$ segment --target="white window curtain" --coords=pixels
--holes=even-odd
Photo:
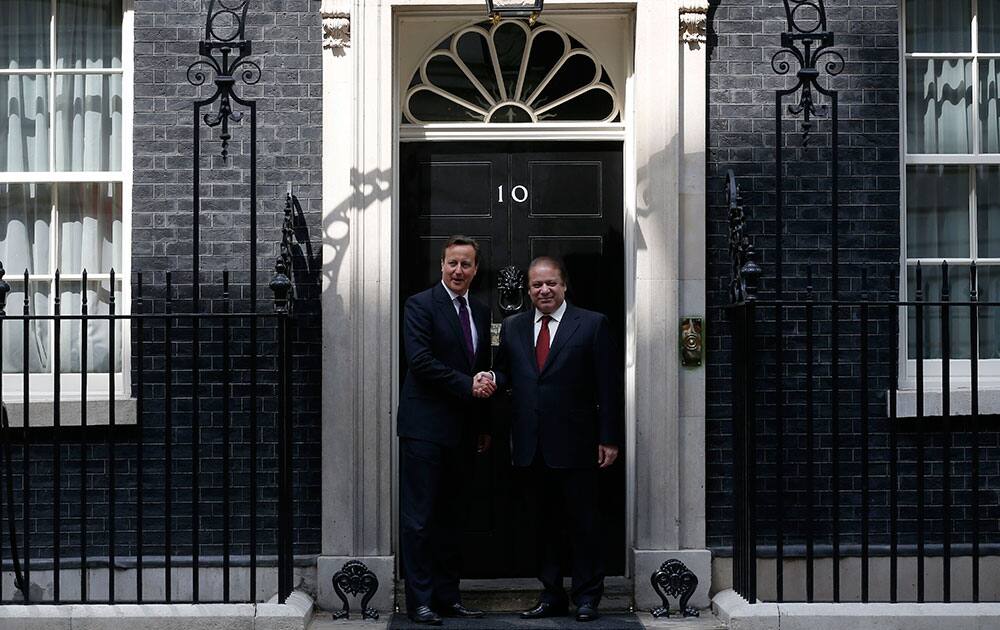
[[[123,123],[122,27],[122,0],[55,0],[55,58],[52,54],[52,0],[19,0],[4,4],[0,30],[0,70],[35,68],[38,74],[0,74],[0,173],[39,172],[37,183],[0,183],[0,255],[13,289],[8,302],[8,312],[20,313],[26,296],[32,314],[49,314],[54,300],[52,275],[57,268],[65,276],[60,287],[62,313],[79,313],[83,296],[87,296],[90,314],[107,314],[112,290],[120,300],[120,279],[113,287],[107,278],[91,279],[85,288],[77,275],[86,270],[92,276],[122,269],[122,183],[46,183],[46,172],[121,172]],[[109,348],[109,323],[91,322],[84,336],[80,322],[66,321],[60,336],[60,367],[67,372],[83,370],[81,347],[88,344],[88,370],[107,371],[114,356],[116,368],[120,367],[121,337],[118,333],[115,348]],[[3,365],[5,372],[48,372],[53,370],[51,324],[37,321],[28,330],[26,357],[24,328],[7,325],[4,338]],[[22,275],[27,270],[31,277],[26,287]]]
[[[913,154],[972,153],[972,73],[970,61],[958,59],[909,59],[907,63],[907,152]]]

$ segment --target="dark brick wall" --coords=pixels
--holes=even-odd
[[[315,553],[320,547],[320,338],[319,295],[322,103],[321,19],[317,0],[263,0],[251,3],[246,37],[254,42],[251,58],[262,67],[260,82],[247,86],[237,81],[236,93],[257,103],[258,286],[259,310],[273,309],[267,284],[273,272],[287,183],[291,183],[302,209],[297,215],[296,276],[300,300],[293,328],[294,465],[296,553]],[[187,81],[187,67],[197,59],[197,43],[204,33],[207,0],[136,0],[135,173],[133,216],[133,267],[150,287],[162,287],[163,271],[191,269],[192,99],[211,95],[215,85],[193,88]],[[217,130],[202,129],[201,279],[207,299],[219,297],[222,268],[232,270],[234,308],[248,308],[250,231],[248,197],[249,115],[231,127],[233,138],[228,162],[221,159]],[[221,353],[220,337],[202,349],[204,366],[218,367]],[[175,296],[190,296],[190,272],[175,275]],[[219,470],[218,447],[207,448],[203,470]],[[265,356],[274,349],[274,334],[265,329],[260,333]],[[249,390],[237,387],[235,409],[246,409]],[[265,384],[274,383],[275,371],[264,369],[260,380]],[[201,438],[212,443],[221,439],[217,427]],[[215,413],[209,422],[219,422],[219,390],[215,387]],[[244,343],[248,338],[245,328],[232,334]],[[264,388],[264,412],[274,408]],[[260,455],[273,458],[273,450],[263,447]],[[242,513],[236,522],[246,526],[246,516]],[[266,431],[260,437],[265,441],[275,437]],[[186,436],[174,436],[183,445]]]
[[[258,311],[274,311],[269,284],[280,239],[286,182],[290,182],[301,206],[296,212],[295,277],[299,299],[292,325],[293,465],[295,554],[318,553],[320,542],[320,382],[321,341],[319,295],[322,107],[321,26],[318,0],[262,0],[251,2],[246,37],[254,42],[251,58],[263,68],[258,84],[247,86],[237,81],[236,93],[257,103],[258,180],[257,279]],[[192,500],[192,320],[174,321],[174,341],[169,347],[173,378],[172,521],[165,521],[166,351],[162,318],[132,325],[133,384],[139,380],[138,340],[144,338],[142,426],[59,431],[62,558],[79,557],[81,454],[87,457],[88,556],[107,556],[109,453],[116,457],[116,555],[131,556],[136,553],[137,497],[143,496],[144,553],[162,556],[164,531],[172,530],[175,555],[190,556]],[[164,312],[166,272],[172,272],[173,312],[190,312],[192,289],[192,102],[215,91],[211,80],[199,89],[188,84],[187,67],[198,59],[198,42],[204,35],[207,0],[135,0],[135,95],[132,233],[133,299],[138,292],[138,273],[142,276],[144,313]],[[273,553],[276,524],[277,354],[276,320],[260,320],[257,349],[250,346],[249,319],[236,319],[225,337],[220,320],[204,321],[199,331],[200,461],[201,555],[222,554],[223,348],[231,350],[231,552],[237,556],[249,551],[249,409],[255,392],[259,404],[258,457],[258,552]],[[201,251],[202,312],[222,312],[222,269],[231,271],[231,311],[246,312],[249,307],[249,117],[231,125],[230,159],[220,158],[219,130],[202,126]],[[33,558],[52,558],[54,433],[35,428],[30,432],[31,518],[29,541]],[[21,522],[23,496],[22,455],[19,447],[14,453],[16,516]],[[260,357],[257,392],[249,388],[249,362],[254,354]],[[142,487],[137,472],[139,451],[143,454]]]
[[[791,76],[778,76],[770,64],[786,25],[783,4],[780,0],[714,0],[709,15],[709,152],[708,279],[709,329],[718,332],[708,340],[708,544],[721,551],[730,544],[732,468],[731,333],[723,307],[728,303],[728,215],[723,188],[726,169],[735,170],[750,218],[749,228],[764,271],[762,298],[775,296],[775,90],[792,87],[797,66],[793,59]],[[776,398],[775,391],[775,309],[758,308],[754,390],[760,430],[761,544],[773,544],[777,517],[784,523],[787,544],[802,544],[809,523],[821,544],[832,542],[833,400],[836,396],[840,431],[841,542],[846,545],[860,543],[863,433],[859,309],[840,312],[840,390],[832,392],[832,344],[830,308],[815,310],[814,442],[806,440],[804,309],[783,310],[784,382],[783,507],[775,499]],[[829,27],[846,62],[842,74],[831,79],[821,72],[821,84],[839,91],[840,151],[839,293],[842,300],[897,298],[899,270],[899,17],[897,0],[842,0],[826,3]],[[810,271],[817,300],[831,297],[832,224],[830,220],[831,153],[830,116],[820,119],[808,147],[802,144],[798,118],[783,125],[785,206],[782,225],[784,298],[803,299]],[[871,462],[872,544],[888,544],[890,428],[886,413],[895,344],[893,319],[887,309],[871,309],[868,394],[872,419],[867,423]],[[916,542],[916,452],[921,440],[926,444],[927,501],[925,541],[942,541],[941,477],[945,426],[940,419],[929,419],[919,432],[912,419],[898,422],[900,528],[902,544]],[[951,436],[954,542],[968,542],[970,525],[971,426],[955,421]],[[1000,454],[996,418],[982,422],[984,506],[980,513],[987,539],[997,541],[997,461]],[[811,447],[816,464],[817,509],[809,515],[805,508],[806,454]]]

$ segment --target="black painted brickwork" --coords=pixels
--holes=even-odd
[[[320,534],[320,379],[321,345],[318,266],[320,259],[322,94],[321,22],[317,0],[260,0],[251,3],[246,37],[254,42],[252,58],[263,68],[260,82],[250,87],[237,82],[236,92],[257,102],[258,116],[258,310],[271,310],[270,291],[265,287],[273,272],[287,181],[291,183],[303,210],[297,219],[296,278],[300,299],[293,329],[293,376],[295,527],[296,553],[318,553]],[[136,79],[135,176],[133,216],[133,266],[151,286],[160,285],[163,269],[190,269],[191,241],[191,102],[198,91],[187,83],[186,69],[197,57],[197,42],[204,32],[205,0],[136,0]],[[248,118],[234,126],[230,163],[221,161],[216,131],[203,131],[201,244],[203,276],[206,297],[217,297],[222,267],[232,269],[237,286],[232,293],[244,299],[234,306],[247,308],[247,275],[250,238],[247,205]],[[217,366],[221,349],[218,343],[211,347],[209,362]],[[190,295],[190,289],[180,286],[177,295]],[[201,89],[202,97],[212,92]]]
[[[320,542],[320,384],[321,342],[319,293],[322,102],[321,25],[318,0],[259,0],[251,3],[246,36],[253,41],[253,58],[263,70],[259,83],[248,87],[237,81],[236,93],[258,103],[258,311],[273,311],[269,282],[278,248],[286,182],[291,182],[302,207],[296,219],[296,282],[300,299],[292,330],[293,343],[295,554],[318,553]],[[209,96],[215,86],[191,87],[185,71],[198,57],[198,42],[203,36],[208,0],[135,0],[135,71],[134,174],[131,247],[133,271],[142,274],[145,312],[164,312],[165,271],[172,271],[174,312],[190,310],[192,254],[192,100]],[[221,554],[221,375],[223,344],[228,344],[233,354],[233,500],[233,554],[248,553],[247,426],[251,392],[248,386],[249,323],[240,319],[226,341],[217,322],[204,324],[201,331],[202,517],[202,555]],[[249,207],[248,202],[249,116],[233,126],[229,161],[221,159],[217,131],[203,127],[201,246],[203,311],[221,312],[222,269],[231,270],[233,311],[249,309]],[[163,554],[164,331],[162,319],[145,324],[143,429],[117,427],[113,440],[117,461],[117,556],[135,554],[136,453],[140,439],[144,444],[145,554]],[[63,501],[61,546],[64,558],[79,553],[79,491],[81,438],[88,443],[88,555],[106,556],[107,502],[107,429],[91,427],[83,437],[78,430],[62,430],[62,475]],[[173,510],[174,554],[189,556],[191,533],[191,320],[177,323],[171,352],[174,363]],[[274,553],[276,461],[276,332],[273,319],[261,324],[258,353],[264,357],[260,365],[260,462],[259,553]],[[52,557],[52,432],[36,429],[31,431],[31,555],[36,558]],[[20,533],[22,487],[20,448],[14,449],[17,514]],[[132,357],[135,366],[140,331],[133,327]]]
[[[775,297],[775,233],[774,91],[794,85],[794,76],[778,76],[770,64],[786,25],[783,4],[780,0],[713,0],[709,16],[709,149],[708,280],[709,329],[717,332],[708,338],[708,467],[707,494],[709,546],[722,551],[731,543],[731,399],[730,332],[723,308],[728,302],[728,212],[723,191],[725,171],[732,167],[738,178],[750,218],[749,228],[764,271],[762,298]],[[897,0],[839,0],[826,2],[829,26],[847,63],[842,73],[832,79],[821,73],[823,84],[840,92],[840,299],[861,300],[863,288],[871,299],[893,300],[897,297],[899,265],[899,21]],[[776,405],[774,386],[775,310],[771,308],[758,312],[755,388],[760,431],[761,544],[774,544],[775,516],[784,520],[786,545],[803,544],[807,521],[812,523],[819,545],[832,542],[831,315],[829,308],[815,309],[815,470],[818,508],[809,518],[804,507],[806,465],[804,308],[784,310],[784,358],[785,504],[778,511],[774,496]],[[810,268],[817,300],[831,296],[830,122],[822,119],[809,145],[803,148],[798,120],[784,124],[785,181],[783,297],[803,300]],[[859,310],[840,312],[840,381],[841,545],[860,543],[862,432]],[[869,353],[871,492],[871,544],[888,544],[889,518],[888,420],[886,414],[895,336],[892,319],[886,310],[872,310]],[[927,502],[925,542],[942,542],[941,477],[944,438],[940,419],[926,420],[923,439],[912,420],[899,420],[900,490],[900,544],[916,543],[916,447],[922,438],[926,446]],[[968,423],[955,420],[952,432],[953,543],[969,542],[971,440]],[[982,423],[983,542],[998,542],[1000,443],[995,417]],[[867,271],[868,284],[861,287],[862,269]]]

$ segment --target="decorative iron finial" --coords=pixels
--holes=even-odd
[[[813,118],[827,115],[828,104],[819,104],[814,92],[829,97],[835,94],[836,90],[828,90],[818,83],[820,65],[829,76],[837,76],[843,71],[845,62],[843,56],[832,48],[834,44],[834,34],[827,30],[827,20],[823,0],[784,0],[788,31],[781,34],[781,48],[772,56],[771,67],[779,75],[786,75],[793,69],[787,57],[791,57],[798,65],[796,85],[788,90],[783,90],[781,94],[794,95],[798,93],[798,102],[788,106],[788,112],[794,116],[803,115],[801,124],[803,146],[807,146],[814,126]]]
[[[233,111],[232,102],[245,106],[250,103],[237,96],[233,90],[238,75],[247,86],[259,82],[261,75],[260,65],[246,58],[251,54],[252,42],[245,38],[246,18],[250,0],[211,0],[207,14],[204,38],[199,44],[199,53],[203,58],[188,66],[187,75],[189,83],[194,86],[201,86],[207,81],[206,68],[213,73],[217,91],[210,97],[196,103],[200,106],[206,106],[218,100],[219,106],[217,113],[205,113],[202,120],[210,127],[221,126],[222,158],[227,159],[229,143],[232,137],[229,131],[229,122],[240,123],[244,113]]]
[[[275,270],[275,274],[270,281],[269,286],[274,295],[274,310],[278,313],[289,313],[289,297],[292,287],[291,281],[287,273],[288,271],[280,257],[276,260]]]
[[[746,232],[746,216],[740,191],[733,171],[728,169],[726,190],[729,209],[730,236],[729,247],[731,263],[730,298],[733,304],[755,300],[762,271],[756,262],[756,253]]]

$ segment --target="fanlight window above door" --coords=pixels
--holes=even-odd
[[[441,123],[528,123],[546,121],[616,122],[620,120],[621,104],[607,72],[597,57],[580,42],[558,27],[539,23],[532,27],[522,20],[504,20],[495,25],[488,22],[461,29],[442,41],[422,62],[412,78],[403,100],[403,122],[414,124]]]

